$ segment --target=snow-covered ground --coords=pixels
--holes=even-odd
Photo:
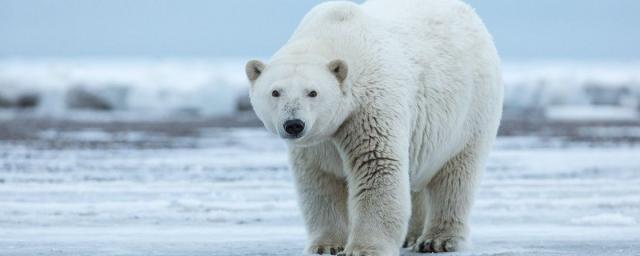
[[[259,128],[202,129],[196,134],[171,135],[141,131],[105,132],[99,128],[73,130],[37,129],[30,139],[5,139],[0,142],[0,255],[299,255],[305,243],[304,230],[296,203],[292,180],[288,170],[284,144]],[[492,154],[472,213],[472,249],[459,255],[640,255],[640,145],[632,143],[625,144],[591,143],[578,141],[568,142],[561,138],[529,136],[525,137],[500,137]]]

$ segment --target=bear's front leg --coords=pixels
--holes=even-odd
[[[402,137],[394,134],[375,119],[363,118],[362,121],[350,124],[351,127],[344,127],[342,131],[336,135],[336,143],[341,150],[344,165],[348,168],[349,216],[350,230],[348,242],[343,255],[350,256],[391,256],[398,255],[406,234],[410,212],[410,193],[407,166],[408,143]]]
[[[305,250],[305,254],[326,254],[335,255],[343,250],[346,244],[348,232],[347,203],[347,196],[346,181],[334,174],[341,171],[341,165],[340,158],[334,146],[330,142],[315,146],[304,148],[290,148],[290,158],[296,183],[296,187],[299,198],[299,205],[302,211],[308,235],[310,242]]]

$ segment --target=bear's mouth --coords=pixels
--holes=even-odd
[[[300,134],[295,135],[287,134],[282,134],[279,136],[283,139],[288,140],[296,140],[301,138],[305,135],[302,133]]]

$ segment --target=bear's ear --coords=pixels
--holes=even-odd
[[[256,60],[250,60],[246,65],[245,69],[247,77],[252,83],[256,81],[262,73],[265,68],[265,64],[260,61]]]
[[[336,78],[340,83],[344,82],[344,80],[346,80],[348,73],[348,67],[346,63],[342,60],[337,60],[331,61],[328,65],[329,70],[333,73]]]

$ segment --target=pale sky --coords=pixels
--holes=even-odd
[[[321,1],[313,0],[232,0],[226,1],[214,0],[0,0],[0,57],[192,57],[201,58],[269,56],[285,42],[299,21],[310,8]],[[508,59],[640,60],[640,1],[636,0],[467,0],[478,11],[494,36],[502,56]]]

